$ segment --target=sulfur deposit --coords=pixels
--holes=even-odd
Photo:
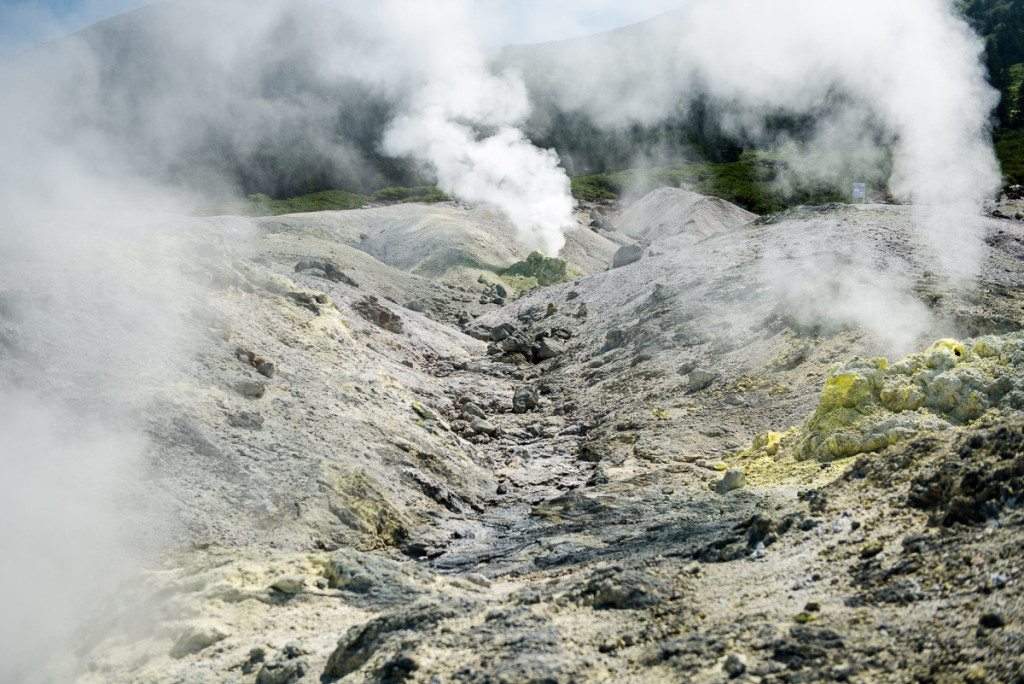
[[[744,466],[755,484],[819,481],[815,464],[848,463],[852,457],[879,452],[924,433],[962,429],[977,422],[996,421],[1015,415],[1024,407],[1024,335],[1015,333],[962,340],[942,339],[929,346],[925,351],[907,356],[890,365],[886,358],[857,358],[834,364],[826,374],[817,407],[801,424],[785,432],[766,431],[754,437],[750,445],[737,451],[731,460]]]
[[[139,530],[136,539],[165,544],[159,556],[105,594],[74,639],[55,648],[56,681],[109,682],[267,682],[688,681],[1008,681],[1021,670],[1023,568],[1019,562],[1024,339],[1019,323],[1022,228],[993,220],[981,287],[969,297],[923,269],[909,212],[899,207],[818,206],[737,227],[734,209],[665,191],[657,196],[663,222],[638,260],[610,269],[618,247],[636,239],[613,227],[592,230],[584,211],[557,260],[514,246],[488,213],[447,203],[268,218],[195,220],[162,234],[191,287],[162,292],[188,326],[190,356],[138,376],[127,415],[147,438],[139,481],[125,481],[122,519],[164,524]],[[92,384],[74,384],[83,368],[59,348],[42,354],[31,323],[53,307],[30,264],[7,270],[0,298],[0,382],[19,377],[71,402],[95,395]],[[828,288],[833,279],[858,283],[882,262],[897,305],[930,312],[916,353],[889,364],[884,342],[851,305],[852,291]],[[773,268],[781,257],[802,279],[799,289],[781,287]],[[831,313],[825,322],[800,306],[808,291]],[[844,251],[822,283],[814,279],[822,255]],[[681,235],[711,218],[715,228],[681,248]],[[147,271],[125,269],[137,286]]]
[[[940,340],[923,352],[908,356],[889,366],[884,358],[856,359],[835,365],[828,374],[818,407],[802,426],[796,439],[796,458],[826,461],[884,449],[923,430],[942,430],[965,425],[982,418],[992,419],[1006,416],[1024,407],[1024,336],[1014,335],[990,336],[958,342],[950,339]]]

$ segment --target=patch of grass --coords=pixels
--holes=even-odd
[[[616,184],[605,173],[587,176],[579,176],[571,179],[571,191],[574,198],[590,202],[596,201],[600,199],[617,199],[622,188]]]
[[[345,210],[359,208],[366,204],[367,200],[366,196],[339,190],[330,190],[282,200],[268,200],[262,199],[255,201],[254,211],[264,211],[268,215],[274,215],[332,210]]]
[[[518,262],[503,270],[498,274],[514,287],[521,291],[537,286],[547,286],[571,281],[581,276],[566,261],[558,258],[548,257],[538,251],[534,251],[523,261]]]
[[[749,151],[744,153],[738,161],[725,163],[693,162],[654,168],[632,169],[588,176],[579,176],[572,179],[572,190],[575,198],[586,201],[594,201],[601,198],[615,199],[626,193],[642,195],[660,187],[688,187],[696,192],[725,199],[757,214],[769,214],[797,205],[849,201],[849,190],[824,183],[805,183],[791,186],[784,190],[776,181],[785,164],[769,155]]]
[[[997,131],[995,143],[995,150],[1001,166],[1005,184],[1009,185],[1016,184],[1024,184],[1024,130],[1010,131]]]
[[[200,216],[220,215],[269,216],[296,213],[355,209],[365,206],[368,202],[385,203],[403,203],[410,202],[433,203],[451,200],[440,188],[433,186],[419,186],[417,187],[391,187],[379,189],[369,196],[338,190],[322,191],[285,199],[274,199],[263,193],[249,195],[245,200],[209,203],[195,208],[194,213]]]
[[[370,197],[370,201],[376,202],[399,203],[415,202],[426,203],[433,203],[447,201],[452,199],[437,186],[420,186],[416,187],[393,187],[383,188],[374,192]]]
[[[262,193],[250,195],[244,200],[210,203],[197,207],[193,213],[200,216],[221,215],[266,216],[334,210],[345,210],[354,209],[364,206],[368,200],[367,196],[338,190],[331,190],[313,193],[292,198],[276,200]]]

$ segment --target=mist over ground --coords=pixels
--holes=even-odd
[[[141,528],[161,529],[129,505],[145,465],[146,437],[131,412],[159,390],[165,372],[186,363],[191,352],[180,329],[203,285],[182,282],[185,257],[168,250],[159,230],[212,194],[299,193],[339,177],[357,188],[435,182],[458,199],[492,205],[509,217],[524,245],[555,255],[574,220],[569,178],[556,152],[534,146],[525,131],[541,96],[609,131],[679,116],[698,92],[728,107],[720,125],[733,136],[790,151],[793,174],[827,178],[837,158],[873,168],[879,143],[891,147],[890,190],[914,204],[921,232],[935,243],[936,270],[955,278],[975,274],[980,247],[977,210],[1000,182],[987,133],[997,93],[985,82],[980,41],[942,0],[863,1],[851,17],[848,6],[811,0],[693,2],[655,21],[604,35],[503,53],[480,39],[481,17],[467,0],[425,4],[389,2],[382,21],[361,20],[307,2],[204,2],[181,0],[161,3],[0,61],[0,207],[0,315],[0,470],[9,493],[0,505],[5,520],[0,575],[9,588],[40,582],[57,589],[41,605],[35,592],[8,591],[0,633],[0,678],[21,678],[39,650],[56,650],[82,613],[132,565],[130,542]],[[880,285],[869,272],[842,284],[841,307],[806,311],[810,323],[824,317],[853,325],[882,320],[895,345],[904,345],[926,326],[925,314],[899,297],[862,306],[863,285]],[[798,145],[765,124],[766,116],[814,114],[814,133]],[[779,286],[804,298],[829,278],[827,261],[819,272],[802,271]],[[908,288],[898,273],[886,274],[885,289]]]

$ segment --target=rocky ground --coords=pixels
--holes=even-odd
[[[1023,223],[1012,218],[985,218],[977,266],[966,276],[943,272],[912,208],[875,205],[804,207],[760,219],[719,200],[664,188],[626,207],[583,207],[559,263],[514,244],[501,218],[477,207],[407,205],[269,218],[190,220],[163,234],[169,265],[188,285],[161,292],[177,325],[174,362],[138,375],[128,396],[110,397],[148,437],[144,463],[124,505],[149,528],[130,532],[151,569],[132,574],[85,623],[58,676],[83,682],[286,682],[855,681],[1014,682],[1024,673],[1024,448]],[[28,378],[53,351],[37,345],[12,277],[3,295],[0,361],[9,378]]]

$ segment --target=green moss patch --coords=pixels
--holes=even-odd
[[[518,262],[499,272],[500,276],[510,285],[521,291],[538,286],[548,286],[571,281],[578,278],[582,275],[571,267],[565,260],[546,256],[538,251],[534,251],[523,261]]]

